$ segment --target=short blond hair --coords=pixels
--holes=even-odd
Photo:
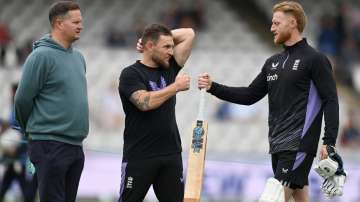
[[[284,1],[273,6],[273,13],[277,12],[278,11],[284,12],[285,14],[289,14],[295,17],[297,24],[298,31],[301,33],[303,32],[306,24],[306,16],[305,12],[303,8],[298,2],[292,1]]]

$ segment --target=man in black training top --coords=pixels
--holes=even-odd
[[[331,65],[326,57],[312,48],[302,36],[306,21],[305,13],[301,5],[295,2],[289,1],[276,4],[273,8],[273,15],[271,31],[274,35],[274,43],[284,45],[284,51],[267,59],[261,71],[248,87],[230,87],[213,82],[207,73],[200,75],[198,82],[199,88],[206,88],[208,92],[221,99],[231,102],[246,105],[254,104],[268,94],[269,108],[269,116],[268,120],[269,128],[269,137],[270,152],[272,156],[272,165],[275,178],[280,183],[279,190],[284,186],[285,200],[287,202],[291,196],[298,202],[309,201],[308,194],[308,175],[317,150],[321,129],[322,116],[324,115],[326,124],[322,147],[320,151],[320,158],[325,159],[328,155],[326,145],[335,146],[338,131],[339,117],[339,108],[335,82],[333,78]]]
[[[189,89],[190,79],[188,75],[178,74],[188,58],[190,54],[195,33],[191,28],[176,29],[171,31],[163,25],[153,24],[145,27],[138,49],[142,54],[142,59],[123,70],[120,76],[119,91],[125,114],[124,146],[123,153],[122,176],[119,202],[141,202],[152,184],[156,195],[160,202],[178,202],[183,201],[184,188],[182,159],[181,154],[181,142],[175,116],[176,93]]]

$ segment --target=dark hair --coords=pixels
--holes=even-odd
[[[146,42],[150,40],[154,42],[155,43],[157,43],[158,39],[159,39],[160,35],[171,36],[172,36],[172,34],[169,28],[164,25],[158,24],[153,24],[146,26],[142,35],[142,43],[145,44],[146,44]]]
[[[53,3],[50,8],[49,15],[49,20],[51,25],[53,25],[55,19],[60,16],[64,16],[69,12],[67,11],[76,10],[80,10],[80,9],[79,5],[75,2],[71,1],[60,1]]]

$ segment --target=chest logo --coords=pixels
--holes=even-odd
[[[149,81],[149,84],[152,90],[153,91],[157,91],[162,89],[166,87],[167,85],[165,80],[163,76],[161,76],[160,79],[160,85],[158,86],[156,82],[152,81]]]
[[[270,81],[276,81],[278,79],[278,75],[276,74],[272,75],[268,75],[267,77],[267,79],[268,83]]]
[[[273,61],[271,70],[276,70],[276,69],[279,64],[279,62],[275,63]]]
[[[292,68],[292,70],[298,70],[299,62],[300,64],[300,59],[296,59]]]

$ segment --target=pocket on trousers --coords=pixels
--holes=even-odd
[[[29,143],[28,152],[30,161],[34,164],[38,163],[43,157],[43,155],[46,155],[43,150],[43,146],[41,142],[39,141],[30,141]]]

